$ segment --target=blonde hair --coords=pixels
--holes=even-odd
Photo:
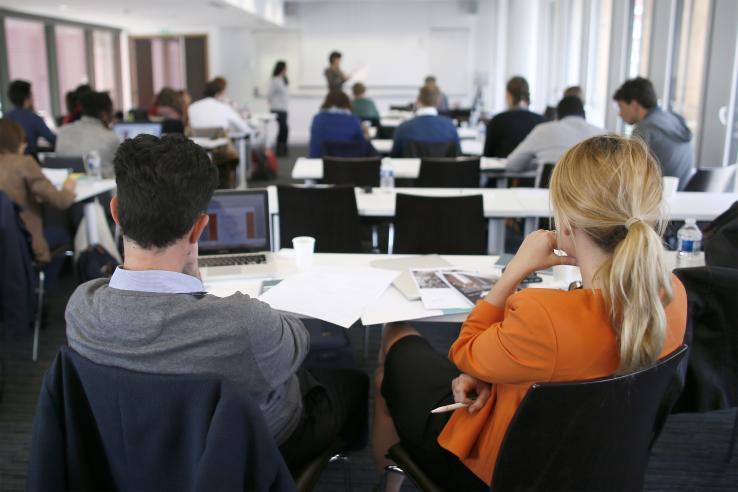
[[[665,225],[662,201],[662,184],[660,168],[642,140],[612,135],[592,137],[570,149],[555,166],[550,183],[550,193],[557,229],[574,227],[588,235],[609,257],[596,274],[601,283],[602,294],[608,307],[611,324],[619,343],[620,363],[618,373],[626,373],[648,366],[658,358],[663,346],[666,329],[665,307],[673,297],[669,270],[665,265],[661,238]]]

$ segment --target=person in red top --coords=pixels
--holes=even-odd
[[[446,357],[439,354],[408,324],[392,324],[385,328],[376,381],[373,439],[375,458],[382,469],[388,461],[383,457],[390,446],[400,441],[424,472],[448,490],[488,489],[500,447],[509,424],[529,387],[536,382],[584,380],[641,369],[676,350],[683,342],[687,310],[685,288],[666,266],[661,238],[665,222],[662,213],[661,170],[641,140],[609,135],[592,137],[570,149],[556,165],[549,185],[557,232],[538,230],[527,237],[495,286],[470,314]],[[559,264],[579,265],[584,288],[567,292],[549,289],[515,290],[528,274]],[[430,409],[455,402],[470,404],[452,413],[430,415]],[[388,489],[397,490],[403,478],[392,474]],[[568,256],[555,255],[555,249],[563,250]]]

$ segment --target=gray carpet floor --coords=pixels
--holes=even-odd
[[[39,362],[31,362],[31,334],[10,337],[0,331],[0,358],[4,363],[4,387],[0,404],[0,492],[25,490],[32,421],[43,375],[53,359],[60,345],[66,343],[63,314],[67,299],[75,287],[73,275],[67,273],[58,289],[50,294],[46,327],[42,329]],[[647,472],[645,491],[738,491],[738,449],[730,463],[723,461],[736,410],[725,410],[699,414],[674,415],[669,418],[663,433],[652,452]],[[353,489],[359,491],[371,491],[378,480],[370,453],[368,449],[350,455]],[[366,360],[361,355],[365,331],[360,327],[353,327],[348,332],[359,367],[371,375],[375,368],[380,335],[378,330],[371,330],[369,339],[370,355]],[[438,350],[445,351],[455,336],[458,328],[445,325],[418,324],[418,327]],[[339,464],[329,466],[323,474],[316,491],[344,491],[342,471]],[[295,157],[299,152],[293,152],[293,158],[280,160],[280,176],[272,182],[253,182],[252,186],[291,182],[289,175]],[[403,490],[414,490],[414,486],[406,481]]]

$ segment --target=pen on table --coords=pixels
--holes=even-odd
[[[429,412],[434,414],[438,413],[442,413],[452,411],[460,408],[464,408],[470,406],[466,403],[455,403],[450,405],[442,406],[434,409]]]

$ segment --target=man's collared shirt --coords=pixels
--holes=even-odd
[[[138,271],[128,270],[118,267],[113,274],[109,283],[109,287],[121,290],[155,293],[187,294],[202,293],[205,291],[202,281],[188,274],[162,270],[150,270]]]
[[[437,108],[433,107],[421,107],[416,110],[415,115],[418,116],[438,116],[438,112]]]

